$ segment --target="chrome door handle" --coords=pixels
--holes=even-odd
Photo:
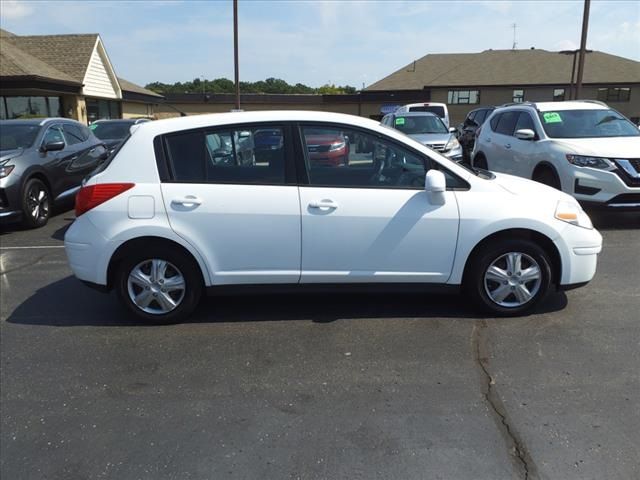
[[[325,199],[326,200],[312,201],[308,204],[310,208],[314,208],[321,209],[321,208],[336,209],[338,208],[338,204],[334,201]]]
[[[512,145],[508,144],[503,145],[505,146],[505,148],[509,149],[512,147],[510,146]]]
[[[188,207],[193,206],[197,206],[202,204],[202,201],[199,197],[189,195],[185,197],[172,199],[171,203],[173,204],[182,205]]]

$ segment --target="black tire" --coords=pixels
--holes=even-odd
[[[486,170],[488,170],[488,164],[486,158],[483,154],[477,154],[473,161],[473,166]]]
[[[546,252],[532,241],[525,239],[505,239],[486,245],[473,255],[466,273],[463,286],[465,292],[482,311],[499,316],[514,316],[523,314],[529,311],[547,295],[550,286],[552,275],[549,258]],[[539,274],[539,280],[531,280],[521,283],[520,278],[527,279],[521,275],[527,268],[538,266]],[[521,254],[521,270],[510,272],[507,261],[507,256]],[[494,270],[488,272],[489,267],[497,267],[502,270],[501,265],[505,265],[508,278],[504,278],[499,282],[493,279]],[[516,296],[524,291],[520,285],[531,294],[531,298],[525,302]],[[508,292],[506,296],[501,302],[496,301],[504,292]],[[533,273],[535,269],[527,271]]]
[[[554,171],[550,168],[546,167],[542,167],[535,171],[532,179],[535,181],[559,190],[561,190],[561,186],[558,177]]]
[[[202,276],[197,262],[189,255],[179,250],[163,246],[153,245],[144,249],[128,254],[121,262],[116,272],[115,283],[116,290],[121,302],[135,315],[147,322],[155,324],[169,324],[178,323],[188,318],[198,305],[202,294],[203,286]],[[154,260],[160,260],[168,263],[166,270],[170,276],[163,276],[167,281],[177,277],[173,274],[177,273],[182,276],[184,287],[182,295],[175,295],[175,291],[164,292],[160,283],[152,281],[151,290],[150,294],[155,297],[171,295],[176,305],[172,310],[162,313],[163,304],[154,298],[147,308],[157,310],[155,313],[146,311],[136,304],[131,296],[137,293],[142,293],[143,288],[134,282],[130,284],[129,277],[133,269],[142,265],[141,272],[145,269],[147,264]],[[149,277],[153,281],[153,276]]]
[[[24,185],[22,196],[22,223],[27,228],[37,228],[46,225],[50,216],[52,206],[50,192],[46,185],[39,178],[31,178]]]

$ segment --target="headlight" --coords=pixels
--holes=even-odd
[[[555,216],[556,219],[587,229],[593,229],[592,223],[588,215],[585,213],[577,202],[559,201],[556,209]]]
[[[337,151],[343,149],[345,146],[345,142],[337,142],[331,144],[329,152],[330,151]]]
[[[13,170],[15,166],[13,165],[7,165],[0,167],[0,178],[4,178],[8,176]]]
[[[567,154],[566,157],[568,161],[574,165],[581,167],[587,167],[606,170],[610,170],[615,168],[614,164],[609,160],[605,158]]]
[[[458,140],[453,136],[452,136],[445,146],[444,150],[445,152],[451,150],[455,149],[460,148],[460,144]]]

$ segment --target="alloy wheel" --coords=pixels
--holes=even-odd
[[[130,300],[141,310],[148,314],[159,315],[167,314],[177,308],[185,297],[186,287],[185,279],[182,273],[176,266],[169,262],[161,259],[148,259],[139,263],[130,271],[127,281],[127,289]]]
[[[513,308],[520,307],[533,299],[540,289],[542,282],[542,271],[539,264],[529,255],[519,252],[510,252],[500,256],[489,265],[484,274],[484,285],[485,291],[491,301],[502,307]]]
[[[27,191],[27,209],[33,220],[37,221],[44,218],[47,218],[49,214],[49,199],[46,190],[36,183]]]

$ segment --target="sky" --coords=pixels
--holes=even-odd
[[[326,84],[367,86],[429,53],[463,53],[512,48],[515,22],[517,48],[539,48],[553,51],[579,48],[583,1],[483,1],[479,0],[449,1],[296,1],[238,0],[240,79],[246,81],[257,81],[272,77],[316,87]],[[99,33],[118,76],[142,85],[155,81],[171,83],[199,78],[233,78],[233,16],[231,0],[138,1],[0,0],[0,27],[19,35],[82,33]],[[587,47],[640,61],[640,3],[636,0],[592,0]]]

